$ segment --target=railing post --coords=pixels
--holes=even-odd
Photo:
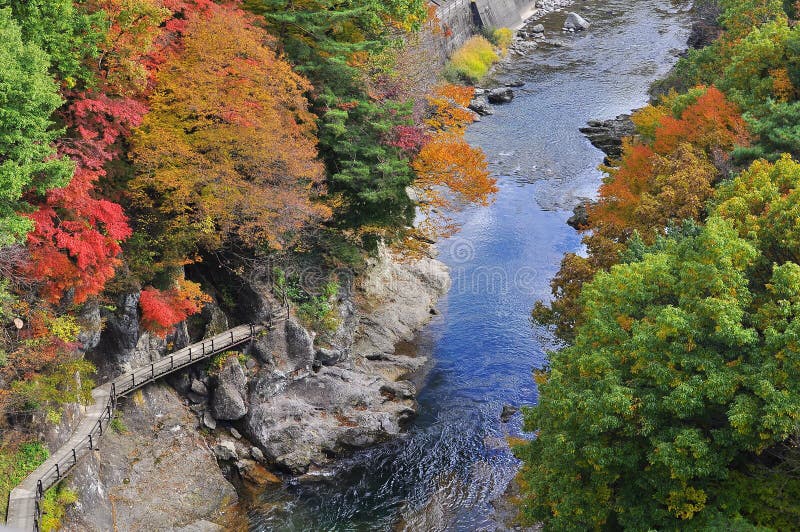
[[[234,340],[234,335],[233,330],[230,330],[231,344],[233,344]]]
[[[154,379],[155,375],[154,370],[154,363],[151,363],[151,379]]]
[[[131,388],[132,390],[135,386],[135,372],[131,374],[132,379],[131,384]]]
[[[111,404],[107,405],[107,409],[108,415],[109,420],[111,420],[112,416]]]
[[[57,475],[57,479],[60,479],[60,470],[58,462],[56,462],[55,466]]]
[[[171,370],[174,369],[174,355],[171,355],[170,358],[170,368]],[[190,354],[190,358],[191,356],[191,347],[189,350]]]
[[[37,480],[37,487],[38,493],[40,496],[43,495],[44,491],[43,492],[43,487],[41,479]]]
[[[112,399],[115,399],[116,397],[115,382],[112,382],[111,385],[111,395]]]
[[[192,359],[192,351],[190,346],[189,351],[189,360],[191,363]]]
[[[74,463],[77,464],[77,459],[76,452],[75,448],[72,448],[72,452],[73,458]]]
[[[103,431],[102,422],[102,418],[98,420],[99,431],[99,435],[101,435],[102,437]]]
[[[212,336],[211,341],[211,350],[213,354],[214,348],[214,339]]]
[[[89,449],[93,451],[94,450],[93,441],[93,437],[91,433],[89,435]]]

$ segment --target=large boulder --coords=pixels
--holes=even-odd
[[[590,28],[590,23],[575,12],[569,12],[563,26],[564,29],[577,31],[586,30]]]
[[[488,102],[492,104],[503,104],[510,103],[514,98],[514,91],[507,87],[492,89],[487,95]]]
[[[212,412],[215,419],[225,421],[232,421],[240,419],[246,415],[247,411],[247,406],[242,395],[234,388],[226,383],[222,383],[215,389],[211,405]]]
[[[485,97],[478,97],[471,101],[469,105],[469,109],[481,116],[488,116],[494,114],[494,110],[493,109]]]
[[[232,356],[227,358],[217,377],[217,385],[213,393],[211,404],[212,413],[217,420],[231,421],[241,419],[247,412],[247,406],[245,400],[247,389],[247,378],[237,357]]]

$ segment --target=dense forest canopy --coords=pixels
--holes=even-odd
[[[790,530],[800,522],[798,459],[800,455],[800,358],[798,302],[800,271],[800,240],[798,236],[799,134],[795,120],[800,99],[800,51],[796,5],[786,2],[725,0],[695,7],[713,16],[706,22],[718,36],[709,46],[691,51],[657,87],[661,97],[633,115],[637,134],[625,142],[621,157],[603,169],[607,175],[584,228],[587,254],[567,254],[552,285],[554,300],[537,304],[533,317],[552,327],[565,344],[534,377],[539,386],[539,405],[526,411],[525,422],[536,438],[516,448],[523,461],[521,510],[524,519],[554,530],[618,529],[647,530]]]
[[[446,223],[413,224],[415,212],[436,213],[411,199],[409,187],[440,205],[487,201],[495,189],[482,153],[468,146],[461,136],[472,115],[463,111],[472,89],[450,86],[434,77],[429,84],[403,88],[403,72],[411,69],[407,55],[419,32],[439,30],[432,8],[422,0],[270,1],[246,0],[0,0],[0,332],[0,469],[29,461],[14,459],[34,437],[24,431],[32,411],[44,411],[57,420],[62,403],[79,400],[91,387],[92,365],[84,360],[84,309],[102,307],[108,315],[122,298],[134,294],[141,329],[163,338],[212,300],[207,286],[186,276],[186,267],[210,259],[238,274],[242,265],[292,255],[314,263],[324,272],[343,266],[359,268],[381,238],[401,252],[419,252],[421,244],[452,228]]]

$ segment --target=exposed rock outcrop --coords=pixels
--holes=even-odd
[[[636,133],[630,114],[622,114],[613,119],[605,120],[590,120],[585,127],[579,129],[589,140],[593,145],[605,153],[609,159],[613,159],[620,158],[622,147],[622,139]]]
[[[78,493],[78,503],[70,511],[64,530],[82,531],[135,530],[163,530],[184,527],[197,527],[199,523],[216,521],[238,498],[232,485],[225,480],[209,447],[197,430],[197,419],[181,402],[175,391],[165,384],[156,384],[147,387],[130,398],[122,408],[125,433],[111,431],[104,436],[100,448],[78,465],[68,482],[70,487]]]

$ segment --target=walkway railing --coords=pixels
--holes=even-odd
[[[6,524],[13,529],[28,532],[32,530],[39,531],[42,514],[42,499],[47,490],[61,481],[83,456],[96,449],[100,438],[108,431],[116,410],[117,399],[161,378],[214,355],[242,344],[253,338],[258,332],[271,327],[277,322],[289,318],[288,305],[281,314],[271,316],[266,325],[244,325],[236,327],[210,338],[176,351],[154,363],[138,368],[92,390],[93,404],[88,407],[85,417],[70,439],[47,460],[29,475],[10,493]]]

